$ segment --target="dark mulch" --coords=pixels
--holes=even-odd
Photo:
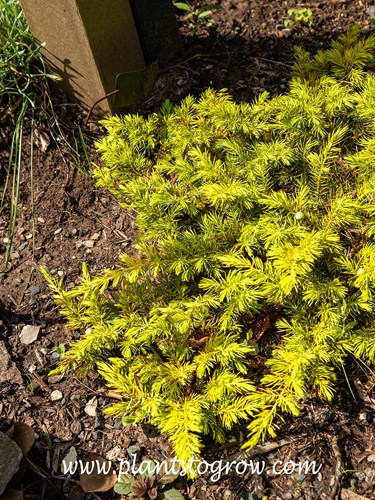
[[[123,212],[107,191],[95,188],[90,178],[79,171],[67,145],[56,139],[41,120],[37,127],[37,134],[46,133],[50,143],[46,151],[36,148],[34,156],[34,220],[31,211],[29,144],[25,133],[24,154],[16,233],[8,269],[0,275],[0,339],[9,357],[0,359],[0,431],[6,431],[15,420],[31,425],[38,437],[29,454],[29,462],[13,486],[24,491],[24,498],[32,499],[47,498],[116,498],[113,493],[84,495],[75,476],[68,478],[60,472],[60,462],[72,445],[80,456],[91,451],[109,459],[125,458],[129,450],[138,453],[139,460],[149,458],[159,461],[170,453],[170,444],[147,426],[133,426],[123,429],[118,420],[103,417],[102,410],[111,401],[100,379],[94,374],[81,379],[70,376],[63,379],[46,377],[58,360],[57,345],[67,346],[76,336],[64,324],[38,268],[42,263],[69,287],[78,282],[82,262],[87,262],[93,274],[116,264],[120,252],[131,252],[135,237],[134,216]],[[164,99],[177,101],[190,92],[197,95],[209,86],[228,89],[237,101],[250,100],[266,89],[272,94],[283,92],[287,87],[295,45],[314,51],[324,47],[353,23],[359,23],[365,31],[370,30],[368,3],[363,0],[337,0],[306,2],[275,0],[222,0],[222,8],[213,12],[214,25],[188,28],[188,23],[179,16],[185,56],[176,65],[161,71],[154,91],[142,106],[132,109],[145,113],[157,109]],[[307,475],[296,470],[289,474],[255,473],[237,474],[233,471],[216,483],[206,475],[188,483],[181,478],[175,485],[189,499],[285,499],[375,498],[374,403],[369,397],[375,381],[369,382],[357,366],[353,364],[347,372],[350,388],[345,378],[338,381],[337,395],[331,405],[313,399],[304,403],[300,418],[281,421],[277,447],[260,449],[251,459],[255,464],[265,462],[267,471],[276,463],[314,461],[321,466],[320,473]],[[55,112],[70,141],[79,124],[83,129],[91,158],[98,160],[92,143],[104,132],[93,120],[84,128],[84,112],[67,102],[56,92]],[[246,436],[246,428],[238,428],[229,435],[226,445],[220,448],[207,441],[206,459],[211,462],[233,455],[238,461],[240,446]],[[289,31],[284,30],[287,8],[296,7],[311,7],[315,21],[314,27],[295,26]],[[0,156],[2,165],[6,164],[15,117],[0,110]],[[28,345],[20,343],[20,333],[24,325],[41,326],[38,339]],[[0,258],[4,258],[8,223],[7,207],[0,216]],[[89,400],[97,407],[96,416],[90,416],[84,411]],[[62,399],[52,401],[53,391],[60,391]],[[190,3],[198,9],[204,2],[197,1]],[[87,168],[82,151],[82,169]]]

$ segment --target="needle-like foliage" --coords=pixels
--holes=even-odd
[[[146,118],[138,116],[111,117],[103,122],[109,132],[97,145],[103,161],[94,172],[98,185],[108,187],[124,207],[137,211],[137,257],[122,255],[118,266],[92,278],[85,267],[81,285],[67,292],[48,276],[56,301],[72,327],[86,332],[73,345],[55,374],[71,368],[98,369],[111,387],[124,398],[107,412],[123,416],[125,424],[147,420],[169,435],[178,458],[185,461],[202,453],[201,434],[210,434],[218,441],[223,441],[226,430],[241,420],[250,420],[247,447],[251,447],[268,434],[275,437],[278,413],[287,412],[298,416],[300,400],[313,394],[331,401],[334,394],[336,374],[350,354],[371,365],[375,359],[374,333],[375,253],[375,77],[368,69],[374,63],[375,35],[362,39],[356,26],[325,51],[313,56],[298,50],[289,92],[271,99],[265,92],[253,103],[236,104],[225,91],[208,90],[199,98],[187,97],[179,106],[166,103],[161,111]],[[262,335],[256,326],[266,318],[275,348],[263,367],[257,363],[256,339]],[[259,382],[259,367],[263,372]]]

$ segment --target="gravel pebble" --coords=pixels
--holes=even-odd
[[[62,392],[58,390],[53,390],[51,394],[51,400],[54,401],[58,401],[62,399],[63,397],[63,396]]]
[[[20,336],[20,342],[27,345],[30,344],[36,340],[40,331],[40,326],[30,325],[25,325],[22,329]]]
[[[95,244],[95,241],[93,240],[86,240],[82,243],[88,248],[93,248]]]

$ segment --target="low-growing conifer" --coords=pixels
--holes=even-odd
[[[227,431],[239,422],[248,421],[249,437],[244,447],[252,447],[267,435],[276,436],[278,415],[285,412],[298,416],[301,399],[313,395],[330,401],[334,395],[336,377],[350,355],[369,365],[375,361],[375,216],[375,77],[371,70],[374,63],[375,34],[362,39],[359,27],[353,27],[327,50],[313,56],[298,48],[289,91],[271,99],[266,92],[250,103],[236,104],[225,91],[206,90],[199,98],[187,97],[177,106],[166,101],[161,111],[145,118],[137,115],[115,116],[103,121],[108,134],[96,144],[102,159],[94,174],[98,186],[106,186],[125,208],[137,212],[137,256],[121,255],[117,266],[92,277],[85,265],[80,285],[68,291],[46,273],[56,301],[71,327],[83,332],[54,373],[63,373],[72,368],[84,372],[95,368],[124,399],[105,410],[110,414],[122,417],[125,424],[149,421],[170,438],[178,458],[183,461],[202,455],[202,434],[223,442]],[[273,348],[263,366],[257,362],[258,324],[266,321]]]

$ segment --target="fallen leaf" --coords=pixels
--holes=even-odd
[[[33,445],[35,441],[35,435],[34,431],[31,426],[23,422],[15,422],[13,432],[13,438],[16,443],[19,447],[24,455],[26,455]]]
[[[90,467],[87,472],[80,474],[80,483],[81,487],[85,493],[96,492],[105,492],[111,489],[117,483],[117,477],[112,467],[111,463],[98,455],[92,454],[87,458],[86,462]]]
[[[22,500],[24,499],[24,495],[22,491],[18,490],[7,490],[5,494],[2,496],[0,500]]]

